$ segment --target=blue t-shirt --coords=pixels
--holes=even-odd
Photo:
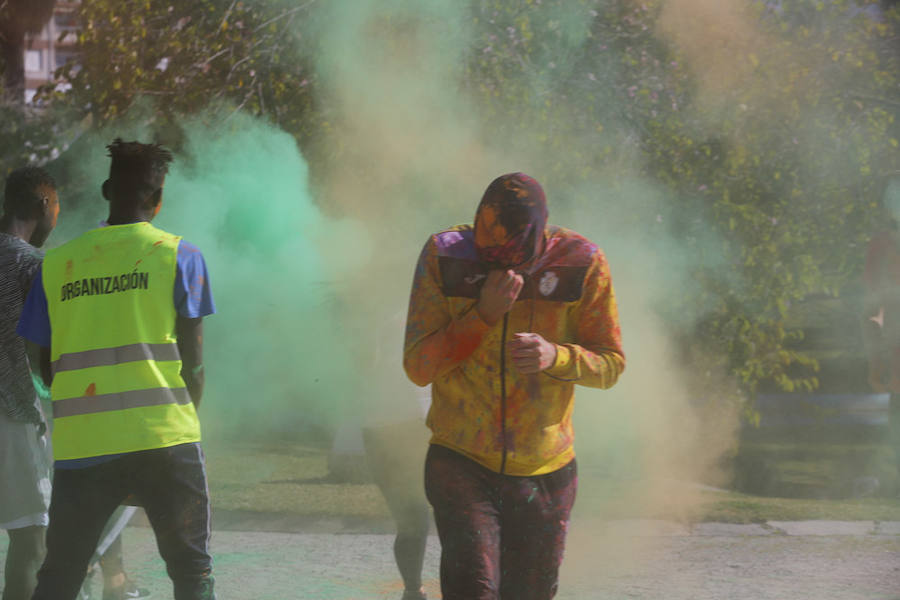
[[[182,239],[177,249],[176,270],[173,295],[173,301],[177,314],[186,318],[201,318],[215,313],[215,306],[212,296],[206,264],[201,252],[196,246]],[[19,335],[43,347],[51,347],[51,327],[47,302],[42,279],[42,271],[38,270],[24,305],[17,329]],[[122,455],[118,454],[78,459],[55,461],[55,468],[81,468],[106,462]]]

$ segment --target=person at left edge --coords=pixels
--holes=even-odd
[[[13,170],[6,179],[3,202],[3,214],[0,218],[0,527],[8,532],[9,542],[3,576],[2,600],[26,600],[31,597],[36,583],[36,574],[44,555],[44,544],[50,495],[50,468],[47,425],[32,379],[26,343],[15,331],[27,293],[43,258],[41,247],[56,225],[60,207],[56,183],[50,174],[40,167],[29,166]]]
[[[48,253],[28,296],[17,331],[42,347],[42,372],[50,385],[54,419],[53,444],[55,466],[45,560],[39,572],[34,600],[71,600],[76,598],[89,561],[109,515],[130,495],[146,510],[173,585],[175,600],[206,600],[214,598],[209,541],[209,499],[197,412],[204,384],[202,361],[202,317],[215,312],[204,259],[196,247],[149,224],[161,209],[164,179],[173,155],[158,145],[115,140],[108,148],[111,161],[109,176],[101,188],[110,205],[108,226],[91,230]]]

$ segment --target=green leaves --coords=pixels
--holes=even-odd
[[[117,119],[142,98],[152,98],[154,110],[150,118],[163,124],[208,108],[214,104],[236,107],[243,111],[266,117],[296,135],[309,134],[312,102],[308,84],[315,78],[304,59],[295,21],[303,17],[302,6],[286,8],[276,4],[227,0],[202,0],[180,3],[158,0],[99,1],[80,3],[79,20],[83,25],[78,38],[78,62],[60,68],[56,75],[72,86],[65,94],[44,89],[43,96],[90,112],[97,126]],[[219,118],[226,119],[232,109],[223,109]]]
[[[564,148],[568,159],[545,175],[575,205],[595,202],[578,188],[600,174],[609,180],[639,174],[666,190],[669,220],[681,226],[698,219],[721,241],[726,270],[709,263],[710,245],[706,237],[684,236],[681,249],[697,267],[665,308],[669,322],[704,365],[718,364],[740,382],[743,393],[751,397],[761,384],[789,391],[811,391],[818,386],[816,354],[805,348],[799,318],[809,297],[851,295],[860,275],[865,243],[876,224],[878,203],[885,178],[900,162],[898,125],[900,57],[896,47],[900,16],[895,8],[879,14],[858,10],[855,3],[800,0],[778,3],[778,9],[759,3],[753,36],[761,44],[736,58],[745,64],[745,77],[727,90],[711,89],[674,44],[664,42],[657,36],[660,3],[585,2],[570,11],[582,10],[591,32],[566,51],[567,61],[555,60],[547,50],[556,34],[556,19],[529,15],[517,2],[482,2],[475,18],[482,31],[480,52],[472,52],[468,86],[487,109],[486,126],[494,135],[529,140],[542,147]],[[564,12],[558,2],[544,2],[548,13]],[[504,121],[504,114],[516,114],[515,122]],[[692,325],[685,330],[684,315],[690,315]],[[540,107],[528,102],[540,97]]]
[[[791,0],[775,3],[750,2],[748,43],[731,57],[720,48],[699,48],[740,73],[725,85],[698,66],[697,52],[659,34],[665,3],[606,0],[482,0],[467,4],[464,58],[441,85],[471,102],[484,144],[514,144],[544,171],[536,175],[556,193],[556,208],[601,209],[596,191],[637,180],[660,195],[652,228],[637,218],[627,224],[639,237],[667,230],[678,243],[680,280],[659,308],[699,369],[725,371],[749,397],[763,384],[786,390],[812,390],[818,385],[816,357],[804,347],[797,315],[811,296],[840,297],[852,290],[860,274],[863,248],[878,220],[878,204],[884,181],[900,165],[900,96],[899,9],[887,9],[873,16],[874,3]],[[45,102],[72,108],[101,126],[115,121],[149,98],[146,120],[158,130],[200,110],[221,124],[238,111],[265,117],[328,159],[339,156],[351,137],[342,133],[339,102],[321,89],[322,51],[309,33],[314,3],[219,0],[94,0],[79,4],[78,60],[57,71],[72,88],[41,91]],[[416,27],[410,23],[375,23],[372,27]],[[326,58],[339,63],[339,51]]]

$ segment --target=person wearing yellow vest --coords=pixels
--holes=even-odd
[[[132,497],[145,509],[173,584],[175,600],[214,599],[211,557],[209,553],[209,498],[197,411],[203,391],[202,318],[215,312],[203,256],[196,247],[150,224],[162,206],[162,189],[172,155],[160,146],[116,139],[108,148],[111,160],[110,173],[101,190],[111,205],[107,226],[92,230],[47,253],[40,273],[36,276],[19,323],[19,334],[42,346],[42,373],[50,386],[54,424],[52,439],[55,465],[46,558],[38,574],[35,600],[67,600],[76,598],[87,567],[108,517],[127,498]]]

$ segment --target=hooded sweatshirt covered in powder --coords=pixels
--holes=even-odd
[[[520,172],[499,177],[488,187],[476,214],[475,225],[462,225],[431,235],[417,262],[408,311],[404,350],[404,368],[411,381],[421,386],[432,384],[432,404],[426,421],[432,432],[431,443],[447,447],[496,472],[516,476],[540,475],[560,469],[574,459],[572,418],[575,384],[607,389],[616,382],[625,365],[614,293],[605,256],[597,246],[571,230],[546,224],[547,213],[543,192],[536,181]],[[495,268],[513,268],[526,279],[514,307],[493,327],[482,320],[475,307],[488,272]],[[539,374],[523,375],[510,362],[506,344],[519,332],[537,333],[557,347],[555,364]]]

